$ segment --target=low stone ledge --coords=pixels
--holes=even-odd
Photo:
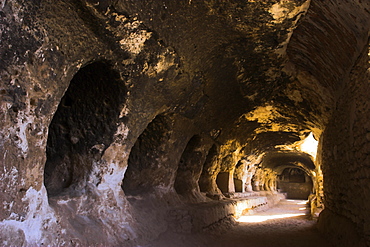
[[[285,198],[285,194],[280,193],[266,192],[264,196],[254,196],[243,198],[229,199],[188,205],[184,207],[170,210],[168,213],[169,217],[169,227],[171,231],[178,233],[192,233],[201,231],[215,224],[231,218],[237,218],[244,214],[248,214],[271,207],[280,201],[280,200]]]

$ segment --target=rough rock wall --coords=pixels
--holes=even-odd
[[[322,155],[324,181],[325,201],[325,209],[319,220],[320,229],[337,241],[337,246],[369,246],[370,242],[370,232],[369,228],[370,222],[368,194],[369,192],[369,143],[370,139],[369,114],[369,84],[370,80],[369,59],[369,43],[365,43],[362,52],[351,71],[340,96],[337,103],[337,109],[323,136],[323,150],[327,150]]]
[[[368,37],[366,4],[358,1],[160,1],[97,1],[93,0],[33,1],[0,1],[0,27],[1,35],[0,54],[1,102],[0,160],[1,168],[0,199],[4,208],[0,211],[0,238],[3,245],[141,245],[169,229],[168,212],[177,206],[224,198],[216,181],[219,174],[227,174],[227,192],[233,193],[233,178],[254,180],[247,189],[274,190],[276,162],[261,161],[261,157],[269,153],[284,153],[281,147],[301,141],[311,130],[319,137],[332,113],[337,89],[341,89],[341,80],[349,70]],[[322,143],[322,164],[329,179],[328,199],[339,181],[329,173],[335,171],[324,154],[331,145]],[[346,216],[348,208],[333,209],[332,202],[341,202],[335,194],[328,202],[329,210]],[[236,168],[242,159],[249,160],[251,170],[244,174]],[[353,213],[360,233],[366,233],[358,222],[365,218],[359,210]],[[341,125],[328,130],[322,138],[341,131]],[[301,161],[300,150],[291,153],[294,161]],[[347,100],[344,92],[340,100]],[[343,43],[341,50],[335,45]],[[351,11],[359,14],[353,18]]]
[[[46,244],[59,245],[94,244],[113,245],[122,244],[131,245],[132,240],[139,238],[136,224],[121,185],[127,165],[131,148],[139,135],[157,114],[174,107],[180,102],[186,100],[192,91],[194,82],[178,75],[176,56],[171,48],[161,45],[137,19],[112,11],[106,15],[107,7],[93,8],[91,4],[77,1],[44,1],[35,3],[4,1],[1,5],[3,20],[2,27],[1,92],[2,106],[1,167],[2,171],[1,200],[4,207],[1,211],[1,240],[4,245],[35,245]],[[178,156],[175,152],[173,157],[179,157],[192,133],[187,121],[182,121],[172,144],[178,147]],[[167,179],[173,182],[176,172],[176,165]],[[161,163],[162,170],[166,170],[166,165]]]
[[[369,3],[358,1],[312,1],[308,12],[303,22],[295,31],[290,44],[291,59],[296,65],[303,64],[298,70],[311,71],[311,82],[319,82],[320,87],[315,87],[317,92],[321,90],[321,86],[334,92],[332,100],[334,106],[327,109],[327,113],[334,111],[333,114],[324,114],[324,118],[331,119],[328,123],[324,125],[324,131],[320,139],[318,156],[316,161],[317,171],[316,169],[317,179],[315,183],[316,191],[321,193],[322,179],[325,209],[319,217],[319,229],[333,238],[338,246],[369,246],[367,228],[368,222],[366,197],[362,193],[368,193],[366,173],[366,131],[364,127],[368,121],[368,115],[366,106],[368,101],[368,66],[369,58],[368,54],[369,40]],[[296,53],[298,46],[311,48]],[[314,53],[315,49],[327,52]],[[317,195],[316,200],[321,200],[321,195]],[[320,174],[322,168],[323,178]],[[303,77],[300,81],[304,81]]]
[[[193,120],[208,100],[203,91],[205,82],[202,72],[186,71],[174,49],[168,46],[136,17],[115,10],[109,1],[100,3],[92,1],[42,1],[29,3],[21,1],[3,1],[1,5],[2,24],[1,75],[1,127],[1,167],[2,171],[1,198],[3,209],[1,213],[1,240],[4,245],[92,245],[129,245],[152,238],[166,229],[165,215],[167,204],[177,205],[182,202],[179,196],[186,195],[186,200],[200,199],[197,181],[212,140],[219,136],[217,129],[210,133],[214,126],[207,126],[202,130],[195,126]],[[160,198],[153,201],[153,208],[157,210],[155,217],[142,212],[148,209],[126,199],[140,200],[144,193]],[[229,144],[225,143],[222,156],[224,169],[232,169],[235,162],[225,158]],[[192,137],[205,131],[201,146],[188,144]],[[163,121],[157,119],[162,113],[169,118]],[[223,122],[231,116],[227,115],[214,122]],[[209,119],[198,118],[203,125]],[[218,110],[216,106],[209,104],[208,108]],[[135,191],[130,187],[139,188],[143,191]],[[223,98],[222,104],[231,98]],[[218,97],[221,91],[214,91]]]

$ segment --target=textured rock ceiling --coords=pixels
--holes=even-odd
[[[255,137],[263,142],[277,139],[283,144],[285,140],[289,143],[294,140],[293,133],[302,138],[312,131],[319,137],[333,106],[334,91],[340,86],[341,75],[351,64],[355,57],[351,38],[357,29],[345,20],[351,17],[349,13],[341,13],[335,18],[328,12],[336,12],[338,8],[335,3],[328,2],[322,3],[303,1],[177,1],[117,1],[115,9],[138,17],[163,44],[172,48],[180,58],[180,70],[192,77],[197,74],[202,92],[193,98],[187,108],[202,108],[188,110],[197,112],[195,119],[203,127],[208,127],[203,131],[209,131],[213,128],[222,129],[220,138],[237,138],[242,144],[251,139],[251,130],[254,130]],[[349,11],[358,3],[346,3]],[[343,44],[340,48],[332,45]],[[262,131],[270,134],[259,135]],[[339,61],[341,66],[336,65]]]
[[[225,138],[245,137],[238,131],[232,130],[236,124],[239,129],[250,129],[262,125],[263,130],[284,131],[290,128],[293,131],[304,131],[312,117],[306,114],[312,110],[306,108],[313,105],[301,96],[300,89],[293,91],[294,95],[287,97],[287,92],[294,84],[294,79],[284,70],[285,62],[287,58],[285,50],[291,35],[299,19],[307,10],[308,2],[302,1],[292,1],[281,4],[270,1],[239,1],[229,2],[207,1],[185,1],[179,2],[167,1],[150,1],[136,2],[124,1],[117,4],[116,9],[138,14],[139,19],[154,32],[164,44],[173,48],[180,59],[181,69],[192,77],[197,74],[203,91],[188,107],[200,107],[196,121],[208,121],[198,125],[223,129]],[[244,113],[249,112],[259,106],[266,108],[264,115],[266,122],[260,122],[256,120],[260,115],[244,119]],[[294,121],[299,116],[299,122]],[[279,113],[275,106],[279,108]]]
[[[47,33],[47,39],[65,43],[55,47],[65,53],[75,50],[67,44],[85,42],[91,35],[95,36],[96,41],[108,45],[114,55],[122,59],[130,66],[130,59],[144,61],[143,68],[147,75],[161,82],[171,93],[162,92],[162,97],[172,97],[177,94],[176,103],[171,105],[181,114],[190,119],[204,132],[221,131],[220,140],[237,139],[242,145],[254,138],[265,140],[277,139],[282,140],[282,135],[286,135],[288,143],[294,140],[293,132],[302,139],[312,130],[318,138],[327,121],[334,103],[335,90],[340,88],[341,77],[352,63],[359,51],[352,45],[353,36],[357,34],[359,28],[346,20],[351,17],[350,11],[360,3],[344,2],[348,10],[344,11],[330,1],[324,3],[313,1],[176,1],[101,1],[87,0],[79,2],[74,1],[55,4],[45,2],[24,8],[28,12],[39,11],[39,24],[34,23],[30,15],[24,14],[24,25],[28,25],[29,46],[40,41],[37,36],[41,37]],[[156,58],[138,54],[144,46],[146,55],[152,49],[159,49],[152,42],[160,44],[166,50]],[[7,35],[17,35],[16,26]],[[11,49],[9,54],[5,53],[3,62],[5,66],[7,55],[12,56]],[[74,13],[65,8],[76,9]],[[65,17],[54,15],[59,12]],[[270,134],[258,135],[266,131]],[[19,35],[25,35],[23,29]],[[100,49],[92,48],[96,53]],[[69,41],[73,36],[74,42]],[[173,70],[170,74],[167,69]],[[75,20],[74,24],[69,22]]]
[[[207,192],[220,200],[221,192],[216,183],[217,174],[223,173],[228,180],[233,173],[241,180],[243,167],[249,169],[249,186],[256,168],[261,176],[268,177],[270,190],[277,172],[282,172],[284,168],[298,167],[313,175],[318,174],[314,182],[318,202],[322,199],[323,184],[319,162],[312,163],[316,153],[302,148],[302,141],[312,133],[317,142],[329,126],[329,140],[320,146],[328,149],[322,160],[331,168],[332,156],[351,157],[339,146],[358,137],[352,133],[337,138],[339,130],[355,125],[355,105],[347,104],[346,91],[361,92],[363,68],[369,51],[369,2],[361,0],[236,0],[230,1],[202,0],[60,0],[0,1],[0,98],[0,163],[1,187],[0,198],[4,209],[0,210],[1,230],[6,239],[12,239],[12,245],[79,245],[99,244],[104,245],[139,244],[156,237],[168,227],[166,210],[185,202],[203,202],[211,199],[204,196]],[[327,169],[329,189],[331,210],[344,216],[353,209],[341,211],[341,193],[336,192],[337,178],[337,169]],[[145,195],[159,216],[153,216],[139,206]],[[335,123],[332,112],[344,122]],[[355,212],[361,212],[362,201]],[[342,141],[330,151],[338,140]],[[360,217],[357,222],[367,222]],[[341,109],[348,115],[341,115]]]

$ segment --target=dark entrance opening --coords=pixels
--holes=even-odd
[[[166,169],[162,168],[165,164],[161,161],[167,157],[163,157],[167,154],[163,151],[168,143],[170,137],[172,125],[171,119],[163,115],[159,115],[150,122],[146,128],[138,138],[131,150],[128,161],[128,167],[125,173],[122,184],[122,188],[126,195],[132,195],[132,196],[151,192],[156,186],[166,186],[170,181],[170,175],[165,172],[170,172],[170,168]]]
[[[229,172],[222,172],[218,173],[216,181],[218,188],[223,192],[221,193],[226,193],[230,192],[229,189],[230,180],[230,176]]]
[[[86,178],[91,170],[93,162],[98,162],[106,149],[112,143],[119,119],[120,111],[124,103],[126,92],[124,85],[120,78],[119,74],[111,68],[110,64],[103,62],[95,62],[79,70],[73,78],[65,94],[62,98],[49,127],[49,132],[46,150],[47,159],[44,172],[44,182],[49,196],[56,196],[63,192],[78,193],[79,189],[86,183]]]
[[[174,185],[176,192],[181,195],[190,194],[193,192],[199,192],[199,187],[198,183],[199,179],[202,169],[201,163],[203,160],[203,156],[201,150],[200,151],[201,145],[201,137],[198,135],[194,135],[189,141],[180,159],[178,167],[176,179]]]
[[[218,150],[216,145],[213,145],[210,149],[207,155],[206,159],[204,163],[202,172],[199,181],[199,187],[201,192],[214,192],[216,191],[212,191],[217,187],[215,180],[217,175],[216,171],[216,167],[214,165],[217,161]]]

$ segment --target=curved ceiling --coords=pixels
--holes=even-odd
[[[365,26],[354,26],[354,22],[350,20],[352,10],[360,11],[357,2],[346,1],[340,6],[334,1],[301,0],[275,1],[221,1],[211,0],[199,1],[145,0],[105,1],[85,0],[104,16],[112,10],[129,18],[138,20],[151,34],[154,41],[176,54],[178,75],[191,82],[191,90],[195,90],[186,102],[178,107],[177,112],[190,120],[199,129],[199,133],[218,133],[216,138],[219,143],[224,143],[230,140],[237,140],[247,153],[261,154],[267,152],[273,152],[268,159],[294,159],[289,157],[294,156],[299,160],[304,158],[303,154],[276,156],[282,149],[276,146],[289,145],[305,138],[310,131],[319,136],[327,123],[335,106],[335,94],[341,87],[341,78],[345,76],[367,41],[366,32],[361,31]],[[366,14],[357,16],[360,20],[355,23],[367,23]],[[312,169],[310,161],[304,160],[308,169]],[[363,8],[364,13],[369,9]]]
[[[290,167],[299,167],[306,171],[310,175],[315,169],[315,165],[311,155],[305,153],[292,151],[272,151],[274,152],[269,152],[265,154],[263,158],[261,163],[263,167],[269,168],[275,171],[280,174],[285,168]]]
[[[181,70],[191,78],[197,78],[203,94],[196,96],[193,102],[184,108],[183,112],[188,112],[197,107],[196,114],[190,115],[202,130],[208,132],[214,129],[222,130],[220,140],[235,139],[245,144],[256,138],[265,139],[261,143],[271,141],[275,143],[283,144],[291,142],[292,133],[301,138],[311,131],[319,136],[330,115],[334,100],[333,94],[341,77],[351,65],[357,54],[353,47],[353,41],[360,43],[364,38],[354,35],[360,27],[349,26],[354,22],[346,22],[353,4],[348,3],[348,13],[331,2],[297,0],[293,1],[216,1],[212,0],[202,1],[157,1],[153,0],[139,1],[118,1],[113,5],[117,10],[139,18],[153,33],[162,44],[173,48],[180,58]],[[332,65],[340,60],[343,66]],[[268,150],[270,147],[260,147]],[[265,132],[269,134],[259,135]]]
[[[279,131],[296,132],[300,135],[317,125],[316,120],[312,115],[316,109],[311,109],[310,97],[305,98],[296,88],[297,80],[286,72],[285,66],[286,58],[286,49],[290,38],[299,21],[307,11],[309,2],[304,0],[280,2],[268,1],[156,1],[118,1],[115,6],[116,10],[132,13],[137,13],[138,18],[157,36],[159,41],[168,46],[172,47],[180,57],[182,70],[192,78],[197,78],[202,89],[202,93],[188,109],[201,105],[201,109],[197,113],[195,120],[204,131],[210,131],[215,128],[222,129],[221,139],[230,139],[237,138],[242,142],[246,142],[253,134],[268,131]],[[263,113],[267,121],[261,122],[254,118],[262,119],[258,112],[259,107],[264,107]],[[253,116],[244,114],[255,111]]]

